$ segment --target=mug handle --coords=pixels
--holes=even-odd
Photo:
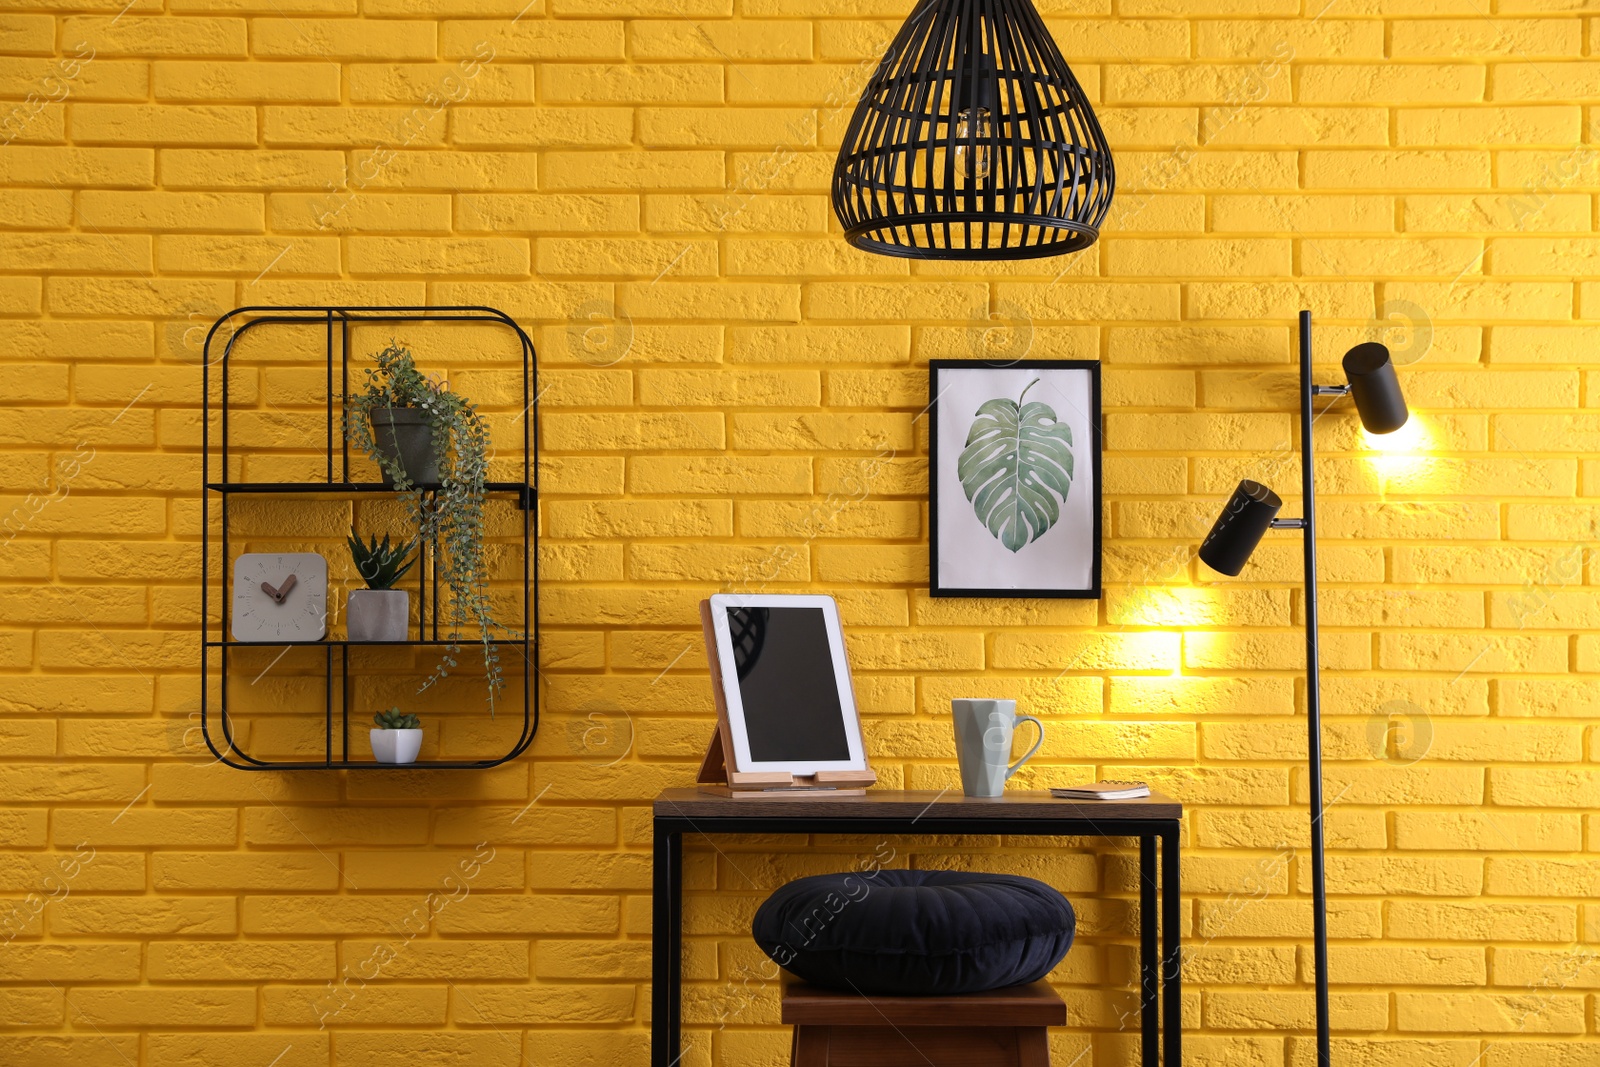
[[[1026,753],[1007,769],[1006,780],[1010,779],[1038,750],[1042,745],[1044,730],[1042,722],[1036,717],[1029,715],[1016,715],[1016,721],[1020,722],[1025,721],[1033,723],[1038,731],[1038,736],[1034,744]]]

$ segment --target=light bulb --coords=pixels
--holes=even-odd
[[[977,181],[988,178],[991,170],[991,149],[992,125],[990,110],[980,106],[961,110],[958,114],[955,132],[955,157],[958,170],[966,179]]]

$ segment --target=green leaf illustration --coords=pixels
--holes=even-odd
[[[991,399],[978,408],[957,465],[958,476],[979,520],[1013,554],[1043,535],[1060,519],[1060,502],[1065,503],[1073,477],[1072,435],[1068,426],[1058,421],[1054,409],[1040,402],[1023,403],[1027,392],[1041,380],[1035,378],[1014,402],[1007,398]]]

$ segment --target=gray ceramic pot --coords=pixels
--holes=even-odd
[[[375,443],[379,451],[387,456],[396,458],[412,482],[427,485],[437,485],[441,480],[437,459],[433,446],[433,434],[420,408],[373,408],[370,418]],[[386,485],[393,483],[388,471],[383,470],[383,480]]]
[[[349,595],[346,620],[349,641],[356,642],[405,641],[408,635],[409,595],[406,590],[353,590]]]

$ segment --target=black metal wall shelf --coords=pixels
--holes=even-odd
[[[463,643],[446,638],[387,641],[353,641],[330,638],[314,641],[290,641],[256,642],[232,640],[207,640],[204,645],[208,648],[256,648],[269,647],[278,649],[303,647],[310,648],[347,646],[356,648],[373,647],[446,647]]]
[[[208,482],[207,490],[224,493],[271,494],[322,494],[377,493],[398,494],[393,487],[380,483],[356,482],[302,483],[280,482]],[[486,493],[523,493],[525,501],[531,500],[532,485],[516,482],[488,481],[484,483]],[[419,489],[425,492],[434,487],[423,485]]]
[[[536,477],[537,413],[533,383],[535,348],[527,333],[507,313],[485,306],[418,307],[296,306],[246,306],[222,315],[207,332],[203,378],[203,497],[201,629],[201,727],[207,746],[220,763],[243,770],[378,769],[485,769],[514,759],[528,748],[538,727],[537,660],[537,564]],[[351,329],[359,325],[426,322],[477,323],[502,326],[514,332],[521,353],[520,480],[486,482],[486,493],[498,497],[513,494],[515,506],[529,513],[521,524],[521,617],[513,639],[495,642],[500,649],[513,649],[523,661],[521,731],[506,753],[480,759],[432,759],[399,766],[350,757],[352,679],[351,659],[361,649],[439,649],[458,645],[465,650],[478,639],[439,633],[438,589],[427,554],[416,569],[419,597],[414,640],[358,642],[329,637],[312,642],[245,642],[228,637],[230,502],[234,497],[400,495],[382,482],[351,480],[350,449],[343,430],[343,397],[350,392]],[[320,327],[324,352],[322,441],[324,478],[311,481],[230,481],[230,423],[236,412],[230,398],[230,374],[241,339],[260,328],[274,326]],[[323,759],[256,759],[239,746],[229,708],[229,660],[239,650],[289,651],[322,648],[321,708],[305,710],[323,721]],[[218,694],[212,694],[213,656],[217,661]],[[218,624],[209,620],[213,604],[222,607]],[[275,361],[273,368],[298,366]]]

